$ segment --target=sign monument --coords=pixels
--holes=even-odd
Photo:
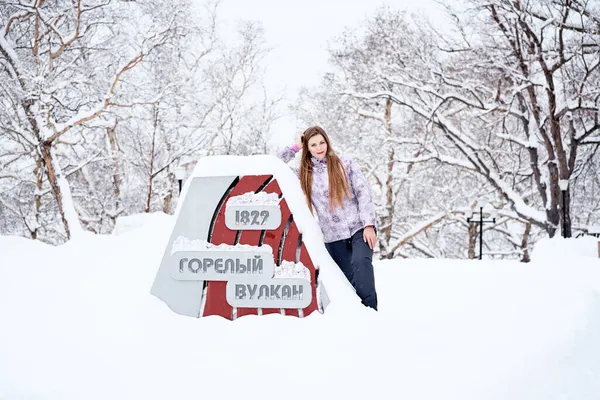
[[[177,210],[177,218],[151,291],[177,313],[193,317],[217,315],[233,320],[245,315],[262,315],[274,313],[304,317],[315,311],[324,312],[328,299],[318,277],[319,267],[313,263],[277,180],[271,175],[203,176],[191,177]]]

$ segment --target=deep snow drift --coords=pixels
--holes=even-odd
[[[278,315],[246,316],[232,322],[216,316],[198,319],[177,315],[149,292],[174,219],[161,213],[123,218],[114,236],[90,236],[55,248],[22,238],[0,236],[0,399],[197,399],[201,398],[274,399],[486,399],[596,399],[600,392],[600,268],[595,238],[547,240],[536,247],[532,263],[450,260],[396,260],[375,264],[381,312],[366,311],[356,315],[346,312],[342,305],[332,303],[324,315],[316,313],[305,319]]]

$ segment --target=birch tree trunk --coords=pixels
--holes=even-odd
[[[69,185],[54,155],[53,145],[50,143],[45,142],[41,144],[40,148],[44,165],[51,188],[58,206],[59,211],[63,224],[67,239],[71,239],[80,237],[85,233],[80,223],[78,215],[74,205]]]
[[[393,145],[388,141],[386,146],[387,148],[387,156],[385,190],[385,213],[382,219],[381,240],[382,242],[380,248],[382,252],[381,256],[384,258],[392,258],[394,253],[387,251],[390,247],[392,236],[392,232],[395,203],[394,189],[393,186],[394,176],[395,154]],[[388,139],[393,137],[392,122],[392,100],[388,97],[385,104],[385,126]]]
[[[151,143],[150,158],[148,168],[148,192],[146,202],[146,207],[145,212],[149,214],[151,206],[151,201],[153,194],[154,168],[156,153],[156,144],[158,129],[158,125],[159,113],[157,105],[153,105],[152,112],[153,110],[153,133]]]
[[[521,246],[523,253],[523,257],[522,255],[521,261],[525,263],[530,262],[530,258],[528,246],[529,244],[529,238],[531,230],[532,224],[530,223],[526,223]]]
[[[478,229],[476,224],[469,224],[468,233],[468,259],[475,259],[476,255],[475,253],[476,249],[476,248]]]
[[[44,170],[43,161],[40,156],[36,152],[35,158],[36,166],[33,173],[34,173],[36,184],[36,192],[34,195],[34,216],[35,226],[31,231],[31,238],[35,240],[39,238],[38,237],[41,221],[41,201],[42,197],[43,185]]]
[[[109,216],[113,225],[116,223],[116,219],[120,213],[121,203],[121,173],[119,164],[119,151],[116,130],[118,122],[115,120],[115,124],[107,129],[107,134],[109,145],[109,149],[113,166],[113,175],[112,179],[113,183],[114,202],[114,213]]]

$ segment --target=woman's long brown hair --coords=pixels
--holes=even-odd
[[[326,159],[328,171],[329,187],[329,206],[332,211],[335,206],[343,207],[343,195],[350,199],[349,189],[344,166],[332,147],[328,136],[324,130],[318,126],[314,126],[309,128],[304,132],[303,137],[302,156],[300,168],[300,177],[301,185],[306,197],[310,211],[313,212],[312,201],[313,163],[312,165],[311,154],[308,147],[309,140],[316,135],[322,135],[327,145]]]

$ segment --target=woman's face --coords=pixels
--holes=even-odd
[[[308,148],[312,156],[316,157],[318,159],[323,159],[327,152],[327,146],[326,142],[324,138],[321,134],[317,134],[309,139],[308,144]]]

